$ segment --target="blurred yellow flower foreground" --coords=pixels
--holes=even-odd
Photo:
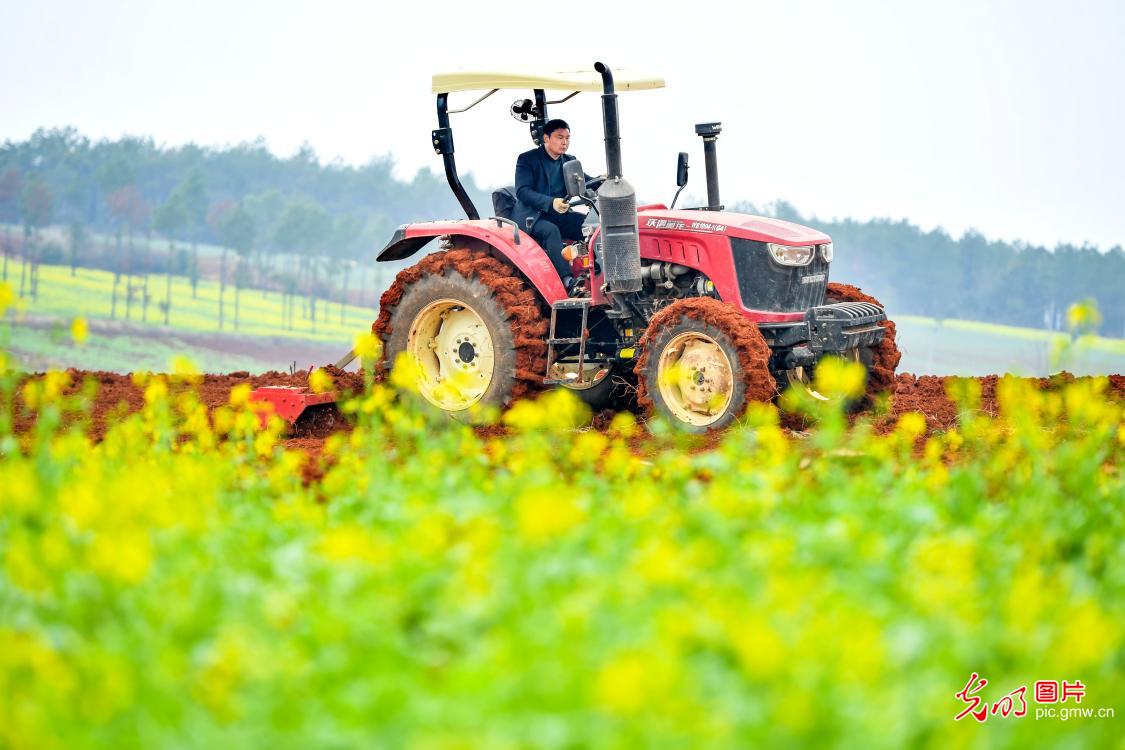
[[[1122,407],[1104,397],[1104,381],[1084,381],[1047,394],[1015,379],[1000,384],[1001,419],[976,416],[971,385],[951,388],[964,409],[958,429],[923,439],[925,421],[909,414],[890,435],[876,437],[862,421],[851,430],[830,406],[808,439],[794,441],[780,429],[774,407],[757,408],[712,451],[699,453],[658,437],[640,458],[632,447],[639,427],[623,415],[606,431],[551,428],[581,422],[581,409],[563,392],[509,411],[506,438],[434,417],[381,385],[346,405],[357,427],[328,441],[323,481],[306,487],[299,474],[302,457],[277,443],[280,424],[260,433],[242,388],[213,415],[163,376],[139,377],[146,406],[115,425],[97,446],[67,427],[82,407],[57,374],[21,384],[9,372],[0,388],[0,748],[313,747],[463,748],[954,747],[1107,746],[1120,740],[1120,719],[1035,720],[1033,716],[953,721],[965,705],[955,697],[974,671],[987,676],[986,702],[1040,679],[1083,681],[1086,705],[1113,706],[1125,692],[1122,664],[1125,570]],[[35,428],[15,436],[12,421],[33,408]],[[845,394],[853,387],[842,370],[834,387]],[[170,377],[192,383],[190,367]]]

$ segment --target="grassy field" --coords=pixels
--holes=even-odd
[[[298,338],[195,333],[161,327],[133,325],[94,320],[89,323],[89,337],[79,346],[72,339],[69,320],[48,317],[32,319],[25,316],[21,323],[11,328],[3,345],[10,351],[21,368],[34,372],[58,369],[104,370],[123,373],[139,370],[166,371],[175,357],[188,357],[201,371],[219,373],[245,370],[254,374],[271,370],[305,369],[311,364],[321,365],[336,361],[351,345],[343,336],[336,342],[311,341]]]
[[[303,298],[297,298],[292,330],[288,327],[282,313],[282,296],[280,292],[265,292],[261,290],[243,290],[240,299],[239,328],[234,327],[234,286],[227,286],[225,293],[225,318],[223,330],[218,326],[219,284],[212,281],[200,281],[195,299],[188,278],[173,276],[169,327],[182,331],[211,333],[220,331],[248,335],[291,337],[319,341],[350,341],[358,333],[368,330],[376,314],[374,310],[346,305],[342,322],[338,304],[317,300],[317,321],[302,318]],[[113,273],[80,268],[72,278],[68,267],[43,265],[41,269],[38,300],[23,298],[28,313],[66,318],[110,319],[112,308]],[[125,317],[125,278],[119,282],[116,319],[136,324],[144,324],[140,302],[139,277],[133,277],[134,300],[129,318]],[[163,326],[163,314],[158,305],[165,297],[165,276],[149,277],[150,301],[146,324]]]
[[[976,376],[1005,372],[1027,376],[1044,376],[1061,369],[1081,375],[1114,374],[1125,372],[1125,340],[1092,336],[1072,342],[1067,334],[1034,329],[959,320],[938,320],[914,316],[894,316],[898,331],[897,341],[903,354],[899,370],[921,374]],[[1055,352],[1063,343],[1073,343],[1061,359]]]
[[[215,281],[201,281],[194,300],[187,277],[173,277],[172,306],[168,328],[157,303],[164,299],[164,276],[150,276],[148,321],[141,321],[141,307],[134,301],[129,319],[125,320],[124,281],[120,282],[116,322],[112,325],[98,325],[98,321],[110,321],[113,274],[99,270],[79,269],[73,278],[66,266],[41,267],[39,299],[23,299],[24,313],[40,323],[21,325],[17,319],[11,347],[18,362],[31,369],[68,366],[125,371],[139,366],[158,369],[169,351],[193,355],[209,371],[276,369],[278,362],[329,362],[348,349],[356,334],[368,330],[378,310],[346,305],[342,324],[339,304],[319,302],[317,323],[302,317],[304,301],[297,299],[292,330],[283,319],[281,293],[247,289],[242,292],[239,329],[233,327],[234,288],[226,289],[226,321],[222,331],[218,326],[219,287]],[[928,374],[982,375],[1007,372],[1038,377],[1063,368],[1079,374],[1125,373],[1125,340],[1091,337],[1070,348],[1066,360],[1058,361],[1052,349],[1067,338],[1065,334],[969,321],[933,319],[896,315],[899,346],[903,353],[900,371]],[[93,337],[87,349],[75,351],[66,337],[42,336],[43,330],[64,329],[78,315],[91,321]]]

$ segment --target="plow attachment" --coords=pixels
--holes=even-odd
[[[256,409],[263,428],[268,424],[269,416],[274,413],[292,426],[310,408],[336,402],[338,394],[334,392],[314,393],[306,387],[278,386],[259,387],[250,393],[249,400],[253,403],[269,404],[266,408]]]
[[[284,420],[291,429],[299,418],[314,407],[335,403],[340,395],[336,392],[313,393],[307,386],[263,386],[251,391],[249,398],[250,402],[269,405],[256,410],[259,417],[262,428],[266,427],[270,415],[275,414]],[[341,370],[357,358],[357,354],[353,348],[332,365],[336,370]],[[310,365],[310,374],[314,368]]]

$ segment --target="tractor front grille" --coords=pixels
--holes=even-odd
[[[824,304],[826,288],[829,276],[829,265],[817,251],[809,265],[800,267],[782,266],[773,261],[764,242],[737,238],[731,238],[732,251],[742,304],[749,309],[773,312],[800,312]]]

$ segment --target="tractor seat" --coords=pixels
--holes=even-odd
[[[494,216],[510,220],[514,220],[514,213],[517,200],[515,190],[515,186],[508,186],[494,191],[492,194],[492,199],[494,210]]]

